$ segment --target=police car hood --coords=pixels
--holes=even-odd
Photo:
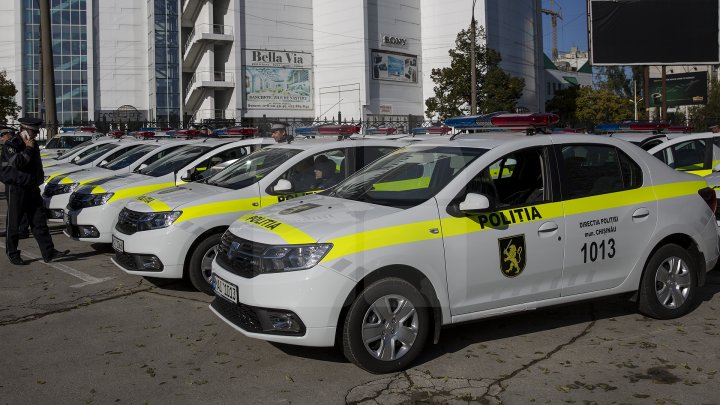
[[[175,187],[170,187],[144,194],[142,198],[148,201],[156,201],[174,210],[177,209],[182,210],[182,207],[202,205],[211,202],[218,201],[218,196],[235,190],[223,188],[202,183],[196,183],[194,182]],[[129,209],[138,212],[155,212],[154,208],[141,200],[137,201],[132,200],[125,206]]]
[[[160,185],[158,188],[168,187],[175,184],[174,177],[172,174],[164,176],[156,177],[135,173],[121,173],[90,182],[78,188],[75,192],[81,194],[94,194],[110,192],[116,192],[120,190],[132,188],[138,190],[138,195],[155,190],[156,188],[149,186]],[[152,189],[147,189],[148,186]]]
[[[92,167],[94,168],[81,169],[77,171],[64,173],[56,176],[48,181],[48,183],[61,183],[65,184],[74,183],[79,183],[83,184],[89,182],[101,179],[115,174],[115,171],[99,167]]]
[[[83,167],[76,165],[72,163],[61,163],[56,165],[48,167],[44,167],[44,172],[45,176],[49,176],[53,177],[64,174],[69,173],[76,172],[83,169]]]
[[[230,225],[229,229],[232,234],[251,241],[268,244],[298,244],[328,241],[336,237],[356,233],[368,229],[376,227],[385,222],[388,217],[401,211],[401,209],[319,195],[312,195],[273,205],[242,216]]]

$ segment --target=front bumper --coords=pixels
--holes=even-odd
[[[270,341],[295,345],[329,347],[334,345],[339,316],[346,298],[355,286],[354,281],[334,271],[319,265],[307,270],[286,273],[264,274],[248,279],[231,273],[213,261],[213,272],[225,281],[237,287],[238,304],[227,301],[211,304],[210,309],[232,327],[249,337]],[[286,310],[296,315],[303,325],[304,333],[300,336],[293,336],[271,333],[258,333],[254,327],[248,326],[248,308],[270,308],[280,311]],[[218,296],[215,300],[226,300]]]
[[[48,197],[43,195],[43,202],[44,206],[47,211],[48,222],[61,223],[64,221],[64,214],[65,208],[69,201],[70,193],[66,193],[62,194],[59,194]]]
[[[80,241],[98,243],[112,243],[112,232],[116,222],[119,213],[124,205],[125,201],[119,201],[97,206],[84,208],[77,210],[70,210],[66,209],[67,220],[65,234],[72,239]],[[74,229],[79,229],[79,227],[89,227],[92,226],[97,230],[97,237],[84,237],[79,234],[73,232]]]
[[[116,239],[122,241],[122,253],[118,252],[116,247],[116,255],[113,261],[119,268],[129,274],[162,278],[183,278],[184,265],[189,247],[197,236],[186,231],[178,226],[173,225],[169,227],[153,230],[137,232],[131,235],[125,234],[114,229],[112,233]],[[153,255],[162,266],[160,270],[145,270],[137,265],[137,259],[132,259],[135,265],[130,261],[130,257],[138,257],[136,256],[148,257]]]

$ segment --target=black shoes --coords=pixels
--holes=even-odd
[[[26,262],[19,256],[12,256],[8,258],[10,259],[11,264],[16,265],[26,265]]]
[[[64,257],[68,255],[70,251],[69,250],[59,251],[57,249],[53,249],[50,253],[49,257],[43,259],[45,263],[49,263],[54,260],[60,258]]]

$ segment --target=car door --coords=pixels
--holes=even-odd
[[[616,287],[623,281],[639,259],[639,245],[651,235],[657,222],[657,203],[653,191],[648,187],[650,179],[649,172],[624,152],[612,145],[596,144],[562,144],[554,147],[561,171],[561,191],[566,221],[566,244],[562,291],[562,295],[566,296]]]
[[[440,212],[446,256],[448,285],[452,315],[459,315],[560,297],[561,287],[565,227],[560,203],[553,194],[553,157],[549,146],[534,146],[509,153],[484,168],[471,179],[452,202]],[[487,212],[472,215],[460,212],[458,202],[463,201],[468,193],[487,195],[491,205]]]

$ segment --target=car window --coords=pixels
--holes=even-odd
[[[484,169],[466,185],[467,192],[477,193],[486,195],[497,208],[504,209],[510,207],[539,203],[549,199],[547,184],[547,174],[545,152],[545,148],[530,148],[514,152],[499,159]]]
[[[289,192],[292,193],[325,190],[335,185],[346,177],[346,170],[344,170],[345,158],[345,149],[334,149],[315,154],[307,157],[296,164],[278,178],[290,181],[292,185],[292,189],[285,192],[278,192],[272,191],[276,183],[270,186],[267,191],[269,195],[277,195]]]
[[[76,153],[80,150],[86,147],[91,144],[91,141],[86,141],[82,143],[81,143],[66,151],[62,154],[54,158],[54,160],[58,160],[63,159],[66,157],[71,156]],[[101,144],[88,148],[89,149],[93,149],[103,144]]]
[[[356,148],[356,165],[355,170],[359,170],[376,160],[385,155],[397,149],[397,147],[381,146],[365,146]]]
[[[202,145],[187,145],[176,150],[144,168],[137,171],[138,173],[156,177],[162,176],[169,173],[175,172],[209,151],[212,146]]]
[[[420,204],[433,197],[449,183],[459,173],[487,150],[478,148],[470,148],[416,145],[397,150],[375,161],[338,185],[328,195],[341,198],[401,208],[409,208]]]
[[[270,172],[290,159],[302,151],[298,149],[278,148],[269,148],[260,150],[245,157],[240,159],[221,172],[214,175],[204,181],[209,184],[221,187],[233,189],[240,189],[255,183],[264,177]]]
[[[572,199],[621,191],[636,188],[642,186],[642,172],[639,166],[627,155],[613,146],[605,145],[561,145],[560,164],[563,171],[563,179],[561,183],[563,199]]]
[[[88,164],[92,162],[107,152],[118,147],[120,144],[114,143],[99,144],[97,148],[92,148],[88,150],[82,152],[72,159],[72,163],[79,165],[83,165]]]
[[[133,148],[128,150],[124,150],[123,153],[113,159],[109,157],[106,158],[107,164],[100,164],[97,166],[112,170],[117,170],[125,168],[146,154],[158,147],[157,145],[152,145],[148,144]]]
[[[655,153],[654,156],[658,158],[674,169],[684,171],[699,170],[704,168],[705,164],[705,149],[706,141],[701,139],[691,140],[678,143],[667,147]]]
[[[204,178],[208,178],[220,171],[212,168],[218,167],[227,168],[223,163],[231,161],[236,161],[252,152],[252,146],[247,145],[245,146],[240,146],[228,149],[212,156],[200,163],[193,168],[193,175],[191,176],[192,180],[199,180]]]

